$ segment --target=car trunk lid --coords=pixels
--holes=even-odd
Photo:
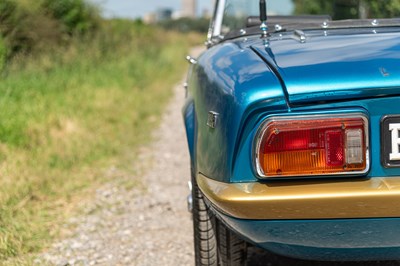
[[[259,56],[263,58],[281,79],[290,104],[298,105],[310,103],[355,99],[359,98],[378,97],[400,94],[400,34],[392,30],[384,32],[368,29],[357,32],[353,30],[341,31],[337,30],[329,32],[315,31],[307,32],[305,42],[298,40],[292,35],[285,35],[281,37],[272,37],[268,45],[260,41],[250,46]]]

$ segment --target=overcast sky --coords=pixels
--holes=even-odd
[[[181,0],[90,0],[96,3],[100,3],[104,11],[104,15],[108,17],[117,17],[136,18],[141,17],[146,14],[154,11],[159,8],[169,8],[175,11],[181,10]],[[274,1],[268,1],[269,10],[279,14],[289,14],[293,7],[291,0],[276,0]],[[205,9],[211,10],[213,0],[198,0],[198,9],[197,7],[199,13]]]

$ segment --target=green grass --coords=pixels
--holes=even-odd
[[[28,264],[29,256],[45,248],[54,237],[58,236],[60,224],[72,213],[76,212],[77,201],[107,179],[104,173],[111,167],[116,165],[123,168],[132,163],[139,145],[150,140],[150,131],[159,121],[160,115],[171,94],[172,85],[177,82],[184,72],[186,66],[183,59],[193,38],[123,21],[114,21],[101,32],[87,41],[78,40],[68,47],[53,49],[46,55],[17,59],[7,68],[0,85],[0,265],[7,260],[12,264]]]

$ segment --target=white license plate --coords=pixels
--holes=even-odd
[[[381,121],[381,162],[383,166],[388,168],[393,167],[400,167],[400,115],[389,115],[383,117]]]

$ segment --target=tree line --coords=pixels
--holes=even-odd
[[[391,18],[400,16],[400,0],[292,0],[295,6],[295,14],[328,14],[334,19],[344,19],[367,18]]]

